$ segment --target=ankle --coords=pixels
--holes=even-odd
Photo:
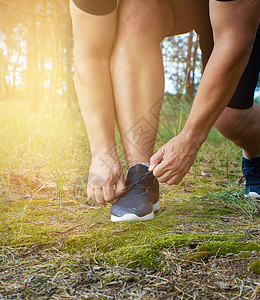
[[[133,166],[137,164],[140,164],[145,166],[149,168],[150,164],[150,162],[136,162],[138,163],[134,163],[130,165],[127,165],[128,170],[129,169]]]
[[[245,159],[251,159],[255,158],[260,157],[260,152],[248,152],[244,150],[242,150],[242,154]]]

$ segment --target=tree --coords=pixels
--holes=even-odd
[[[15,96],[15,89],[17,85],[24,87],[24,95],[31,100],[35,107],[37,106],[39,99],[46,98],[54,104],[57,99],[61,96],[66,98],[70,103],[75,97],[73,83],[72,37],[70,16],[69,13],[69,1],[57,0],[26,0],[9,2],[5,0],[0,0],[0,36],[3,37],[0,44],[1,56],[1,60],[0,77],[2,80],[0,92],[2,98],[9,96],[12,91]],[[13,85],[11,90],[8,85]]]
[[[187,94],[186,100],[192,99],[196,91],[200,77],[201,71],[201,56],[198,48],[199,44],[199,38],[193,31],[189,33],[182,35],[166,38],[163,43],[163,53],[164,57],[165,65],[166,76],[172,81],[172,89],[175,94]]]

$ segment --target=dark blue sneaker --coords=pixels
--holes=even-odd
[[[111,219],[113,222],[134,221],[145,221],[150,220],[154,218],[154,212],[158,211],[160,210],[159,195],[159,184],[157,178],[154,177],[152,173],[148,171],[148,167],[141,164],[136,164],[129,169],[127,174],[126,181],[126,187],[116,203],[112,205],[110,211],[111,215]]]
[[[254,198],[260,199],[260,157],[253,158],[251,159],[247,159],[243,157],[242,166],[243,173],[246,180],[246,182],[245,195]]]

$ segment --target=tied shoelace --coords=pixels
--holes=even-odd
[[[145,181],[145,180],[149,179],[153,177],[153,174],[151,172],[147,172],[145,173],[138,178],[137,180],[132,183],[128,185],[123,189],[122,188],[122,193],[116,197],[114,198],[117,200],[119,199],[126,194],[131,190],[138,184]],[[142,187],[136,187],[139,188],[144,188]]]

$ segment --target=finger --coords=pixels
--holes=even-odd
[[[150,165],[148,170],[151,172],[153,171],[158,164],[162,161],[163,157],[163,153],[161,149],[161,147],[150,159]]]
[[[166,184],[170,186],[173,185],[177,185],[181,182],[182,178],[175,176],[173,177],[166,182]]]
[[[168,171],[161,176],[157,177],[157,178],[160,183],[164,183],[168,181],[172,178],[172,175],[170,171]]]
[[[164,175],[168,170],[167,165],[169,164],[165,161],[163,161],[157,165],[154,169],[153,171],[153,175],[158,178]]]
[[[166,183],[169,185],[177,185],[181,182],[184,177],[186,173],[179,174],[177,173],[172,176],[171,177]]]
[[[105,203],[104,198],[103,189],[100,187],[96,187],[95,190],[95,199],[98,204],[102,204]]]
[[[125,181],[124,176],[121,176],[116,185],[115,194],[115,196],[117,196],[121,194],[123,189],[125,188]]]
[[[87,184],[87,197],[92,200],[96,200],[95,199],[95,194],[90,184]],[[94,199],[93,198],[94,195]]]
[[[114,198],[114,189],[113,185],[111,185],[103,188],[104,200],[107,202],[112,201]]]

